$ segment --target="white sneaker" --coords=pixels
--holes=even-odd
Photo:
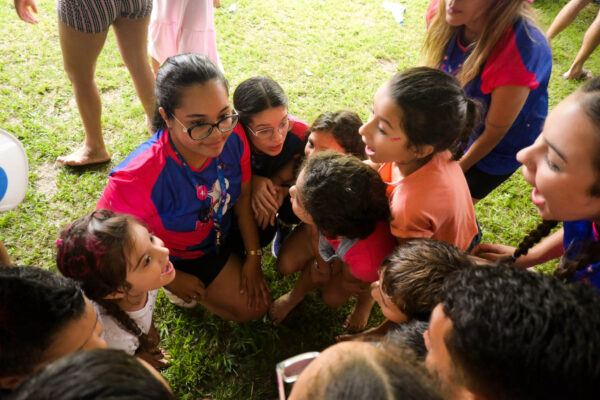
[[[162,290],[163,288],[164,293],[171,303],[183,308],[193,308],[197,306],[198,304],[196,300],[193,300],[189,302],[185,302],[184,300],[173,293],[171,292],[167,289],[163,287]]]

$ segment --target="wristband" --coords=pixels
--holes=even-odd
[[[255,250],[246,250],[246,255],[251,255],[262,256],[263,254],[263,253],[262,249],[259,249]]]

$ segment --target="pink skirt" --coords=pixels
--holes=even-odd
[[[217,50],[214,16],[213,0],[154,0],[154,4],[149,27],[149,54],[161,64],[169,57],[174,55],[191,52],[206,55],[222,69]]]

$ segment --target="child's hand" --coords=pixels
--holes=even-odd
[[[514,247],[498,244],[481,243],[473,248],[471,254],[481,257],[488,260],[497,261],[495,260],[510,258],[515,251]]]
[[[270,288],[262,273],[260,265],[260,259],[257,266],[252,256],[251,256],[246,259],[242,268],[242,272],[240,288],[240,293],[242,294],[247,293],[248,305],[248,309],[258,309],[260,303],[269,304],[270,302]]]
[[[32,14],[32,10],[36,14],[38,13],[35,1],[33,0],[14,0],[14,5],[17,13],[20,18],[24,21],[28,23],[35,24],[38,22],[37,18]]]
[[[203,300],[206,294],[206,288],[200,279],[195,276],[185,272],[178,270],[174,280],[169,285],[165,286],[167,289],[186,302],[190,302],[193,300],[199,301]]]
[[[253,176],[252,181],[252,193],[251,206],[256,218],[260,215],[265,216],[269,216],[269,219],[276,214],[280,205],[277,201],[277,186],[273,184],[269,178],[258,176]]]

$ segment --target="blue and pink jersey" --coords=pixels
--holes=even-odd
[[[490,105],[492,91],[497,87],[510,85],[528,87],[531,91],[522,109],[513,124],[498,145],[486,156],[476,164],[478,168],[487,173],[495,175],[511,174],[521,165],[516,159],[516,152],[532,144],[540,133],[548,111],[548,86],[552,65],[552,58],[550,49],[543,33],[526,21],[520,19],[508,29],[492,51],[478,76],[464,87],[467,96],[481,101],[485,116]],[[460,32],[451,39],[439,68],[455,76],[461,69],[464,61],[469,55],[472,49],[462,44]],[[482,133],[485,127],[483,122],[476,132],[475,139]]]
[[[587,220],[563,222],[564,235],[563,238],[563,245],[566,257],[575,258],[580,250],[581,244],[587,241],[596,242],[600,241],[597,225]],[[594,286],[600,292],[600,261],[585,268],[577,272],[572,281],[584,281]]]
[[[231,224],[232,208],[240,196],[242,183],[246,182],[251,178],[250,149],[245,135],[234,132],[230,135],[219,157],[208,160],[202,168],[196,170],[189,166],[184,166],[174,149],[169,138],[169,133],[167,129],[159,131],[135,150],[110,173],[109,180],[96,208],[107,208],[116,212],[132,214],[146,223],[150,231],[162,239],[170,250],[171,257],[191,260],[216,251],[216,235],[212,216],[221,214],[221,233],[226,234]],[[219,179],[218,167],[222,172],[222,179]]]

